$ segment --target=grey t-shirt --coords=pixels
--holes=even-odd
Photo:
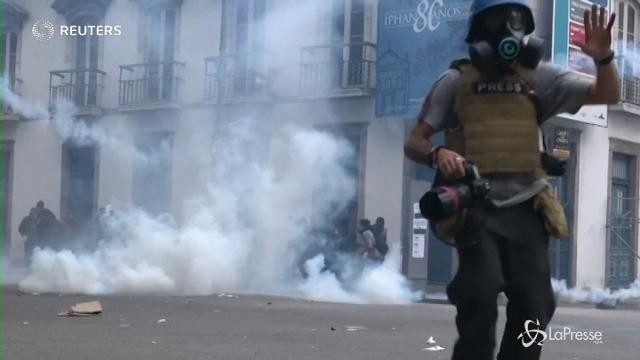
[[[581,108],[585,101],[591,81],[580,77],[574,73],[555,65],[543,62],[537,67],[532,76],[533,87],[538,101],[539,120],[543,121],[555,115],[562,113],[569,113],[574,114]],[[421,119],[438,131],[457,127],[458,120],[453,108],[461,73],[454,69],[448,69],[435,83],[425,103]],[[513,206],[529,199],[548,186],[547,181],[520,177],[495,179],[490,178],[492,189],[488,198],[498,207]]]

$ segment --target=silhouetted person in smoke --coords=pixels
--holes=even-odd
[[[30,264],[33,250],[38,244],[36,243],[37,239],[35,235],[35,231],[37,220],[37,208],[31,208],[29,214],[23,218],[19,225],[19,232],[22,237],[23,235],[24,241],[25,261]]]
[[[62,225],[51,211],[45,207],[44,202],[41,200],[37,202],[36,208],[37,218],[35,229],[36,246],[45,247],[49,247],[55,250],[59,250],[59,243],[63,234],[63,229]]]
[[[358,226],[358,230],[359,236],[357,240],[359,247],[357,253],[361,257],[372,260],[381,260],[382,256],[375,246],[375,237],[373,233],[373,227],[368,219],[360,219]]]
[[[386,231],[384,218],[378,217],[373,227],[373,231],[375,239],[375,244],[376,248],[380,253],[383,258],[385,257],[389,250],[387,242],[387,231]]]

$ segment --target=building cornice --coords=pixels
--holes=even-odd
[[[51,6],[55,11],[65,17],[68,23],[72,23],[76,22],[84,18],[103,19],[112,0],[55,0]]]
[[[182,3],[182,0],[129,0],[139,5],[140,9],[144,11],[155,7],[176,8],[180,7]]]
[[[2,17],[3,15],[2,23],[3,28],[9,28],[20,29],[28,16],[28,13],[25,9],[11,1],[1,1],[0,5],[2,8]]]

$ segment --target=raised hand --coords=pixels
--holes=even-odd
[[[602,60],[611,55],[612,36],[611,32],[616,16],[615,12],[611,14],[606,23],[606,10],[603,6],[598,9],[598,6],[594,4],[590,10],[585,10],[584,16],[585,42],[577,44],[581,49],[585,53],[598,61]]]

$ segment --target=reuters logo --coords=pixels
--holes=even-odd
[[[55,29],[52,23],[46,20],[39,20],[35,22],[32,28],[32,33],[35,38],[39,41],[47,41],[53,38],[54,33]]]

